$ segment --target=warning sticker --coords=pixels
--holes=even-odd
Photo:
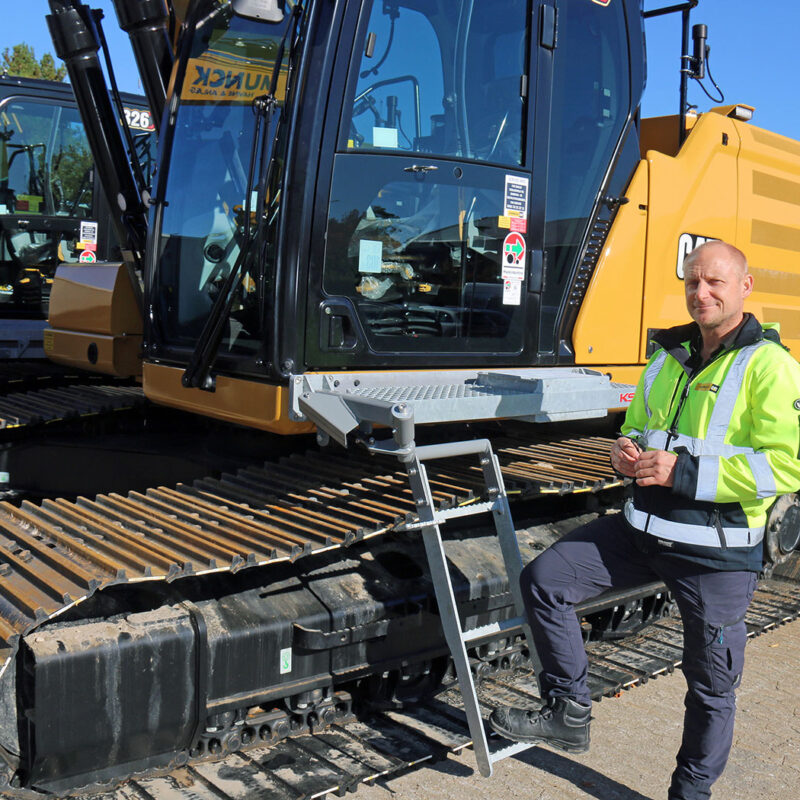
[[[528,210],[528,194],[529,182],[527,178],[520,177],[512,175],[505,175],[504,207],[503,216],[508,217],[527,218]]]
[[[592,0],[593,3],[606,7],[609,5],[611,0]]]
[[[524,277],[526,255],[526,245],[524,237],[518,232],[512,231],[504,238],[502,253],[502,274],[504,279],[512,276],[521,281]]]
[[[510,218],[510,226],[509,226],[512,231],[516,231],[523,234],[527,232],[527,218]]]
[[[521,293],[522,281],[513,279],[511,280],[504,280],[503,287],[503,305],[520,305],[521,299]]]
[[[80,254],[79,261],[82,263],[95,263],[97,259],[96,258],[96,254],[92,251],[85,251]]]
[[[82,220],[80,223],[80,229],[79,242],[86,244],[96,244],[98,240],[98,223],[94,221],[90,221]]]

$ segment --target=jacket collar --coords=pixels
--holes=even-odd
[[[651,339],[680,363],[684,370],[688,372],[702,366],[699,362],[699,355],[702,339],[700,328],[695,322],[658,331]],[[770,329],[764,330],[754,315],[746,312],[742,321],[722,342],[717,351],[712,355],[712,359],[729,350],[739,349],[767,338],[780,344],[780,340],[776,330]]]

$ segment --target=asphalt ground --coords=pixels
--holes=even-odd
[[[483,778],[478,772],[472,751],[434,764],[421,765],[401,775],[358,788],[354,800],[585,800],[666,800],[667,788],[681,738],[685,684],[680,670],[664,676],[594,705],[591,752],[576,756],[538,747],[495,764],[492,778]],[[744,676],[738,692],[738,707],[733,750],[725,772],[714,786],[713,800],[798,800],[800,796],[800,620],[751,640],[747,646]]]

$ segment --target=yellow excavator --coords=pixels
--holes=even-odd
[[[454,426],[489,425],[509,490],[534,499],[541,524],[519,539],[524,555],[532,558],[564,521],[599,505],[578,502],[621,484],[607,466],[606,414],[626,407],[657,330],[685,321],[682,260],[699,242],[722,238],[748,253],[756,287],[747,307],[763,321],[780,323],[783,341],[798,354],[800,142],[752,126],[753,107],[735,102],[695,114],[686,109],[686,82],[704,75],[708,49],[705,26],[689,27],[694,0],[644,12],[638,0],[305,0],[114,0],[121,27],[129,32],[160,144],[155,182],[145,185],[130,169],[97,58],[101,15],[76,0],[50,0],[49,30],[67,67],[107,198],[116,198],[117,235],[127,243],[119,263],[60,266],[52,288],[46,350],[55,362],[141,380],[146,396],[156,403],[276,435],[304,435],[407,460],[431,429],[449,437]],[[205,770],[226,757],[243,770],[241,752],[322,730],[312,745],[352,756],[356,727],[338,729],[366,699],[395,709],[446,681],[450,669],[424,555],[410,536],[396,533],[423,503],[407,490],[403,471],[356,451],[331,449],[189,486],[0,509],[0,575],[0,775],[6,791],[60,794],[138,776],[150,781],[175,768]],[[640,110],[645,81],[644,20],[669,12],[683,15],[682,85],[678,115],[645,120]],[[511,617],[505,571],[476,538],[464,533],[449,557],[463,578],[459,593],[478,625]],[[669,609],[664,589],[652,585],[591,608],[621,632],[628,613],[657,616]],[[475,472],[454,465],[428,476],[438,506],[482,500]],[[478,643],[472,657],[478,673],[518,666],[525,650],[513,636],[493,634]],[[286,777],[284,756],[263,756],[256,774],[280,796]],[[767,568],[791,559],[797,531],[775,526]],[[606,658],[602,695],[629,685]],[[310,767],[299,795],[316,797]]]

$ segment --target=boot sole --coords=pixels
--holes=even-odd
[[[589,743],[585,744],[579,744],[569,743],[562,740],[538,736],[530,736],[515,733],[496,724],[491,719],[489,722],[490,726],[495,732],[508,739],[519,742],[535,744],[537,743],[547,745],[564,752],[577,754],[589,752],[590,747]]]

